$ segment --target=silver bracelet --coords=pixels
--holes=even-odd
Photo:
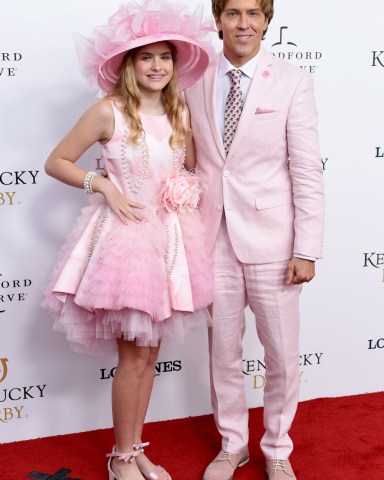
[[[89,194],[93,194],[94,192],[92,188],[92,181],[95,176],[97,176],[97,173],[92,171],[91,171],[87,173],[84,178],[84,188],[85,192]]]

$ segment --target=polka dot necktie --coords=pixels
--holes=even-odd
[[[241,90],[240,88],[241,70],[233,69],[227,73],[230,76],[232,84],[226,100],[224,119],[224,147],[226,156],[228,155],[229,149],[233,140],[242,111],[243,104]]]

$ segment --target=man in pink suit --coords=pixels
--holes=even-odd
[[[212,0],[212,8],[219,34],[223,41],[223,51],[205,73],[204,78],[186,91],[186,99],[190,109],[198,161],[197,171],[206,191],[200,208],[208,229],[208,238],[215,257],[215,299],[212,307],[213,325],[209,333],[212,406],[217,427],[222,437],[222,450],[206,469],[203,480],[230,480],[237,467],[248,462],[248,414],[242,370],[242,340],[245,328],[244,309],[248,304],[255,315],[258,335],[264,348],[267,368],[264,396],[264,419],[265,433],[261,441],[261,448],[266,459],[266,468],[270,480],[291,480],[296,478],[288,459],[293,447],[288,433],[297,408],[299,389],[299,295],[302,283],[310,281],[315,275],[315,260],[321,256],[323,232],[323,183],[317,131],[317,117],[312,77],[303,70],[273,56],[261,47],[261,41],[273,16],[273,0]],[[241,95],[239,118],[235,117]]]

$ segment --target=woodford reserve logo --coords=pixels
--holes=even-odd
[[[37,385],[35,386],[29,386],[5,388],[0,389],[0,423],[7,423],[11,421],[15,421],[20,420],[24,417],[28,417],[28,415],[24,415],[24,405],[14,405],[14,402],[25,402],[32,399],[43,398],[45,389],[47,385]],[[0,382],[4,382],[7,377],[8,373],[8,358],[0,358]]]
[[[5,313],[5,306],[10,303],[14,303],[24,301],[26,300],[27,292],[24,291],[24,289],[28,288],[32,285],[32,281],[30,279],[16,280],[8,280],[4,278],[2,274],[0,274],[0,314]]]
[[[20,204],[20,202],[16,202],[16,191],[14,191],[15,188],[26,185],[36,185],[37,183],[36,178],[39,172],[40,171],[25,171],[4,171],[0,172],[0,207],[5,206],[12,206],[16,204],[16,203]]]
[[[266,380],[265,374],[266,370],[266,364],[259,360],[251,360],[243,359],[243,375],[251,376],[252,380],[252,389],[257,390],[262,388],[265,386]],[[304,378],[304,367],[320,366],[323,353],[311,353],[307,354],[300,355],[299,359],[300,373],[300,380],[304,382],[308,381]]]
[[[280,29],[279,40],[271,45],[270,51],[274,56],[293,62],[301,68],[313,74],[316,73],[319,63],[323,56],[323,53],[319,51],[304,50],[296,43],[292,41],[291,35],[288,31],[288,26],[281,26]]]
[[[18,71],[18,67],[16,66],[23,58],[21,53],[17,52],[0,52],[0,78],[7,77],[15,77]]]

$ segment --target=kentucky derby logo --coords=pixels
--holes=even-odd
[[[0,191],[0,205],[5,207],[9,206],[20,205],[21,202],[15,198],[17,191],[17,189],[26,185],[37,185],[37,180],[36,178],[39,172],[40,171],[35,170],[25,171],[20,170],[16,171],[0,171],[0,188],[8,191]]]
[[[371,267],[382,270],[382,273],[381,282],[384,283],[384,253],[382,252],[379,253],[375,252],[367,252],[363,253],[364,257],[364,260],[363,267],[367,267],[369,268]]]
[[[8,359],[7,358],[3,358],[1,359],[0,360],[1,364],[0,371],[0,384],[6,377],[8,372],[8,368],[7,365]]]
[[[259,390],[265,387],[266,381],[266,375],[267,367],[265,362],[258,360],[250,359],[243,359],[243,374],[250,377],[250,382],[252,390]],[[321,364],[323,353],[311,353],[303,354],[299,355],[298,359],[300,368],[300,382],[307,382],[306,375],[305,377],[303,367],[321,366]]]
[[[372,51],[372,62],[371,66],[374,67],[381,66],[379,67],[384,67],[384,51]]]

